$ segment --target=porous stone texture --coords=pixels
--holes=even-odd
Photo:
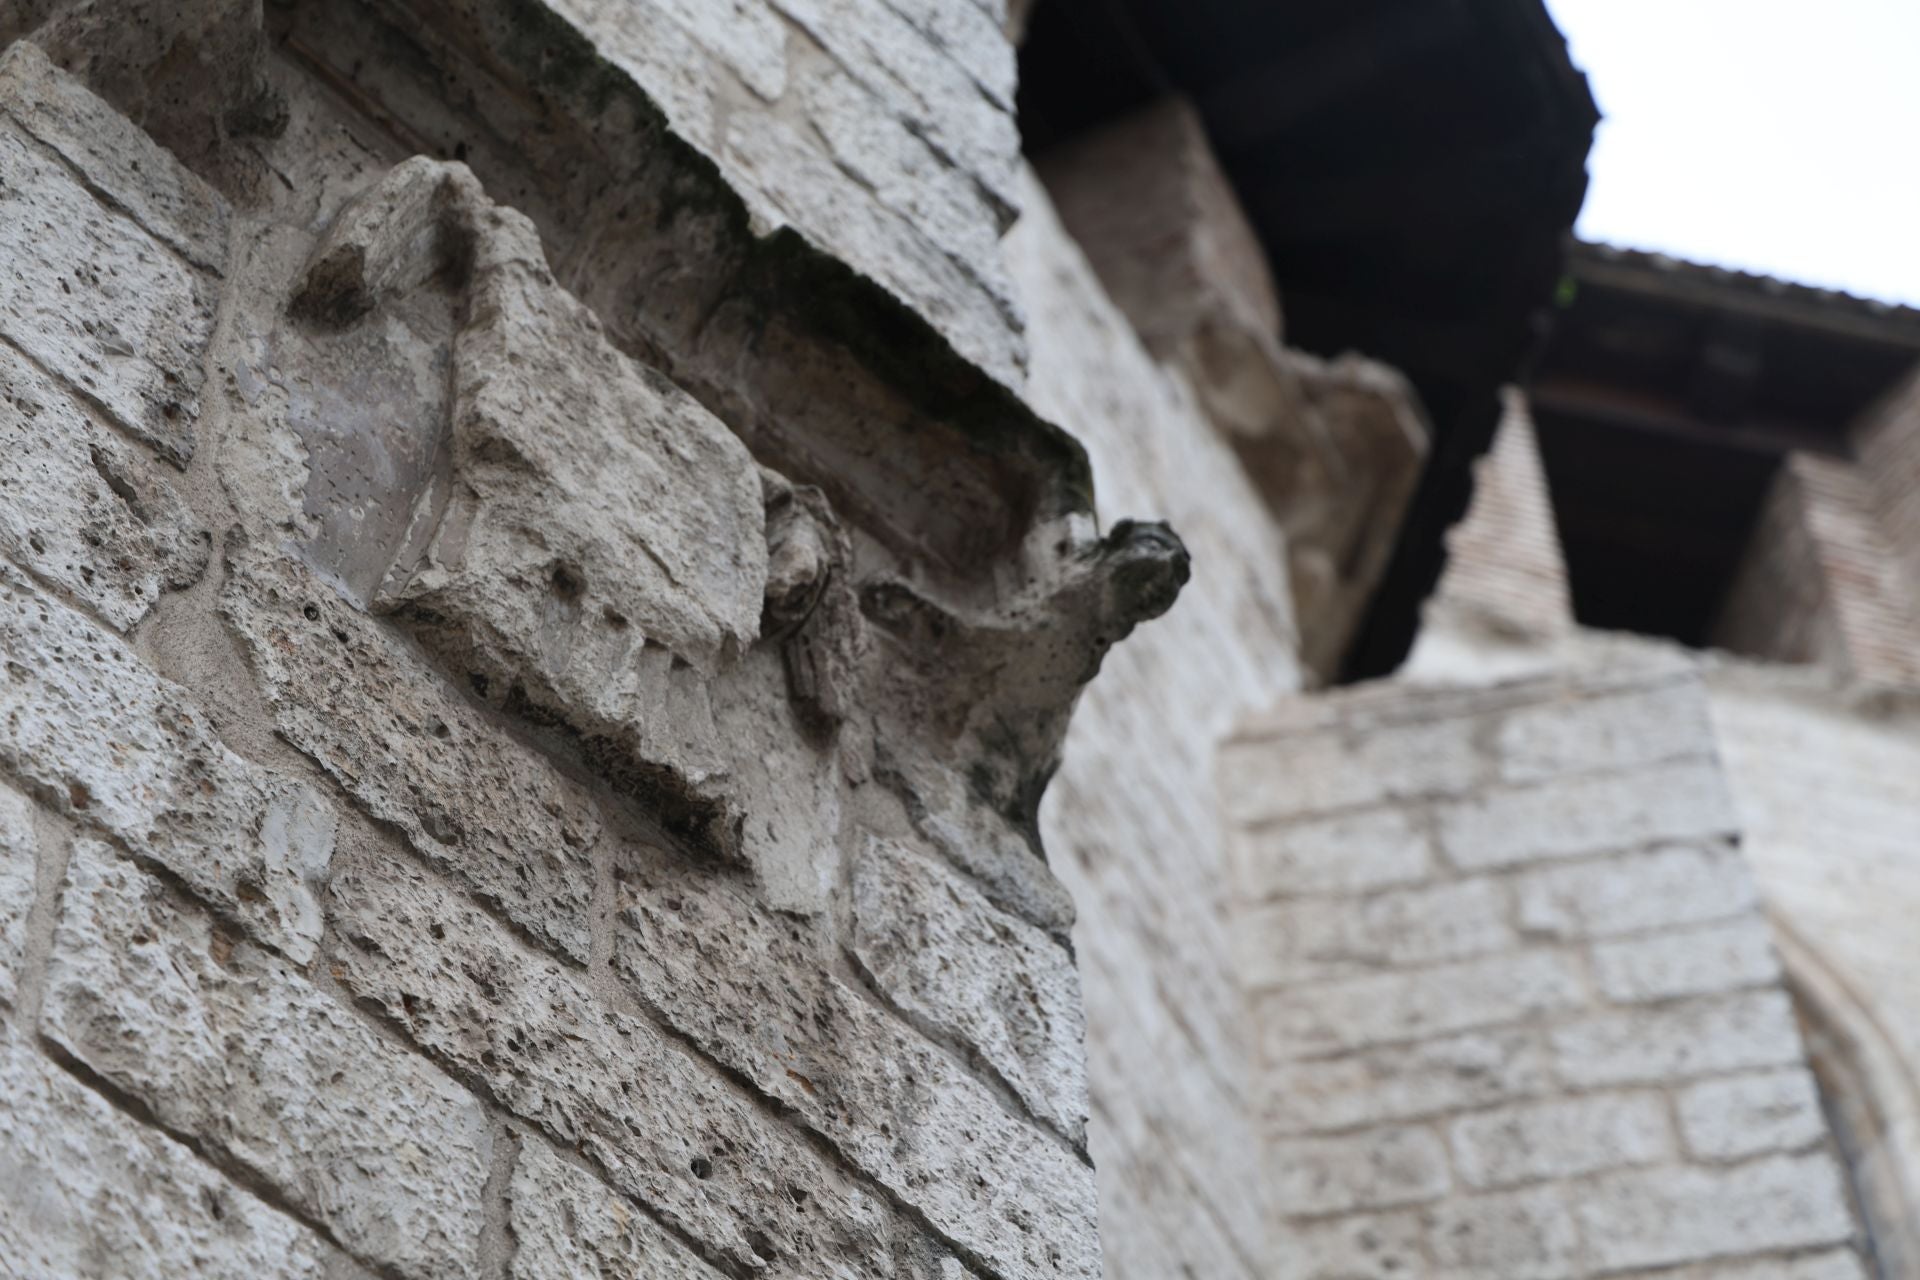
[[[543,1145],[529,1139],[517,1153],[511,1182],[509,1227],[515,1240],[511,1280],[575,1280],[579,1277],[645,1276],[659,1280],[720,1280],[721,1274],[589,1173],[572,1166]]]
[[[46,84],[44,59],[31,51],[15,53],[0,74],[0,99],[8,106],[0,121],[0,183],[10,212],[0,229],[0,251],[9,267],[0,277],[0,337],[84,395],[119,426],[178,463],[191,456],[202,373],[200,362],[213,322],[213,285],[206,274],[118,205],[98,198],[80,176],[101,169],[133,169],[139,159],[112,152],[114,138],[103,138],[97,150],[85,150],[73,170],[56,146],[71,137],[39,92]],[[138,189],[165,192],[194,187],[197,180],[172,172],[177,163],[157,147],[139,149],[156,176]],[[159,205],[163,195],[134,207],[142,212]]]
[[[355,1255],[425,1277],[461,1277],[473,1271],[491,1138],[479,1104],[419,1060],[384,1041],[338,1002],[316,990],[287,963],[222,933],[211,919],[173,900],[167,888],[94,841],[81,840],[72,852],[62,890],[41,1027],[63,1050],[142,1104],[162,1126],[219,1152],[272,1184],[280,1195],[326,1226]]]
[[[187,1148],[132,1119],[33,1051],[19,1032],[0,1024],[0,1087],[6,1099],[0,1121],[0,1247],[8,1274],[26,1277],[97,1277],[101,1280],[156,1280],[186,1274],[217,1280],[322,1280],[329,1253],[310,1231],[201,1162]]]
[[[13,347],[0,346],[0,492],[7,500],[0,512],[0,552],[123,631],[143,619],[166,586],[189,586],[203,571],[207,557],[207,534],[196,527],[170,478],[141,460]]]
[[[1672,661],[1642,670],[1556,676],[1478,690],[1386,685],[1306,701],[1259,719],[1223,752],[1239,874],[1250,904],[1235,919],[1268,1066],[1260,1112],[1268,1140],[1277,1247],[1301,1277],[1412,1274],[1576,1278],[1737,1258],[1756,1268],[1860,1240],[1832,1133],[1819,1112],[1804,1044],[1746,864],[1700,672]],[[1355,763],[1421,762],[1354,778]]]
[[[938,1231],[1006,1277],[1100,1276],[1093,1171],[1059,1142],[1034,1140],[1036,1131],[939,1051],[818,963],[819,942],[719,883],[703,883],[636,853],[623,864],[614,965],[647,1006],[660,1010],[669,1024],[787,1107],[895,1195],[912,1201]],[[1004,982],[1019,982],[1020,967],[1003,961]]]
[[[1103,1274],[1069,901],[1047,864],[1034,817],[1078,696],[1118,640],[1174,603],[1190,560],[1158,522],[1095,524],[1079,446],[1010,393],[1025,356],[998,243],[1014,196],[1013,52],[991,15],[901,4],[323,4],[179,3],[36,0],[1,14],[0,119],[0,301],[0,1075],[0,1244],[29,1274],[534,1279],[585,1274],[932,1280],[1096,1280]],[[750,184],[720,122],[750,151],[799,137]]]
[[[0,782],[0,1003],[13,1004],[17,996],[20,965],[24,955],[27,917],[35,898],[38,844],[34,828],[34,809],[26,796]]]
[[[267,944],[299,963],[312,958],[323,925],[314,885],[325,875],[333,845],[336,816],[313,787],[243,760],[223,745],[188,691],[161,678],[112,633],[36,588],[15,570],[0,564],[0,648],[6,655],[6,679],[0,683],[0,764],[59,809],[184,881]]]
[[[1077,1145],[1084,1146],[1086,1120],[1085,1025],[1077,976],[1067,950],[1034,926],[994,908],[980,892],[938,862],[887,842],[873,841],[854,866],[852,952],[885,1000],[932,1035],[967,1047],[1036,1114]]]
[[[221,609],[245,645],[280,733],[314,759],[374,817],[399,827],[422,857],[444,868],[523,927],[583,964],[587,958],[592,871],[589,853],[601,830],[596,806],[584,790],[454,692],[400,639],[350,607],[316,575],[289,558],[256,547],[230,550]]]

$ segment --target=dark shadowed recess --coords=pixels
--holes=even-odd
[[[1847,457],[1849,428],[1920,359],[1920,312],[1654,255],[1581,244],[1572,252],[1564,304],[1536,373],[1530,396],[1578,619],[1585,625],[1671,637],[1692,645],[1704,645],[1740,563],[1779,463],[1791,451]]]
[[[1420,607],[1442,568],[1442,532],[1463,513],[1471,488],[1470,462],[1488,446],[1498,413],[1497,388],[1514,378],[1538,336],[1561,269],[1564,239],[1585,194],[1585,160],[1599,112],[1540,0],[1038,0],[1022,53],[1020,115],[1029,154],[1035,154],[1172,91],[1192,100],[1268,252],[1282,294],[1289,344],[1327,355],[1352,350],[1389,361],[1411,377],[1435,425],[1434,450],[1393,559],[1345,665],[1349,679],[1381,675],[1396,667],[1410,646]]]

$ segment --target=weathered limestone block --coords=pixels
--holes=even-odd
[[[1769,1152],[1793,1152],[1822,1142],[1828,1133],[1815,1078],[1804,1069],[1782,1071],[1702,1082],[1681,1092],[1676,1099],[1677,1114],[1687,1149],[1698,1159],[1727,1162]]]
[[[158,677],[110,632],[45,595],[0,563],[0,651],[5,663],[0,681],[0,763],[46,804],[113,837],[136,855],[156,863],[297,964],[311,960],[322,928],[315,887],[325,874],[332,854],[335,818],[327,803],[308,786],[270,773],[227,750],[185,691]]]
[[[1002,229],[1013,221],[1019,208],[1016,170],[1021,157],[1018,130],[1010,107],[992,99],[963,67],[923,34],[887,0],[769,0],[778,9],[818,41],[853,78],[867,87],[877,98],[875,114],[907,120],[916,127],[949,162],[972,177],[999,205]]]
[[[150,471],[111,433],[98,428],[66,392],[11,348],[0,344],[0,553],[75,597],[123,632],[144,617],[166,586],[186,586],[199,577],[207,562],[208,542],[169,479]]]
[[[531,222],[488,202],[465,167],[417,158],[401,165],[341,213],[316,246],[292,304],[293,315],[318,326],[346,326],[450,271],[465,299],[462,322],[451,340],[448,436],[452,489],[441,495],[432,484],[413,496],[415,526],[432,530],[417,560],[396,562],[374,603],[401,616],[441,659],[510,711],[563,724],[581,737],[593,761],[615,781],[675,805],[719,848],[736,851],[741,817],[726,788],[727,761],[715,723],[709,683],[757,639],[767,576],[765,524],[759,475],[741,442],[685,393],[612,347],[595,316],[554,282]]]
[[[1293,899],[1250,910],[1246,933],[1253,944],[1245,948],[1244,978],[1250,987],[1281,986],[1355,976],[1385,967],[1408,968],[1518,949],[1521,940],[1510,923],[1509,894],[1497,881],[1483,879],[1377,893],[1363,899]]]
[[[219,274],[226,262],[229,215],[225,200],[143,131],[73,78],[55,68],[36,45],[21,40],[0,56],[0,107],[37,140],[60,155],[96,191],[196,267]]]
[[[1492,1189],[1533,1181],[1565,1179],[1606,1169],[1648,1164],[1672,1158],[1675,1145],[1666,1101],[1655,1092],[1562,1099],[1484,1112],[1457,1119],[1450,1125],[1449,1136],[1460,1176],[1477,1189]]]
[[[336,874],[330,886],[341,945],[330,958],[349,991],[380,1009],[436,1059],[483,1084],[503,1105],[594,1160],[620,1190],[739,1268],[769,1276],[874,1280],[899,1274],[891,1261],[896,1223],[884,1204],[827,1161],[771,1113],[751,1104],[713,1070],[669,1042],[648,1022],[607,1006],[583,978],[517,944],[502,926],[408,865],[390,863]]]
[[[1520,1028],[1462,1035],[1376,1049],[1342,1057],[1281,1064],[1266,1069],[1267,1093],[1264,1109],[1277,1134],[1308,1133],[1409,1120],[1531,1098],[1548,1092],[1554,1083],[1550,1060],[1534,1031]]]
[[[1822,1153],[1800,1157],[1776,1156],[1727,1169],[1665,1168],[1612,1175],[1586,1186],[1578,1210],[1595,1269],[1614,1270],[1845,1243],[1856,1230],[1834,1159]]]
[[[1394,808],[1317,818],[1293,824],[1256,827],[1234,831],[1232,845],[1244,882],[1255,900],[1299,894],[1363,892],[1417,883],[1428,878],[1436,869],[1432,837],[1406,813]]]
[[[755,94],[768,101],[778,100],[786,88],[788,27],[765,0],[732,0],[718,5],[707,0],[649,0],[650,4],[679,25],[729,67]]]
[[[310,1231],[211,1170],[176,1142],[142,1125],[36,1053],[25,1034],[0,1026],[0,1184],[0,1268],[20,1277],[89,1277],[98,1280],[164,1280],[185,1275],[213,1280],[322,1280],[327,1253]]]
[[[1755,915],[1732,922],[1595,945],[1591,952],[1596,982],[1603,995],[1617,1003],[1635,1003],[1716,994],[1745,988],[1777,985],[1783,979],[1765,920]]]
[[[1596,1014],[1555,1027],[1548,1038],[1565,1081],[1580,1087],[1659,1082],[1749,1069],[1800,1065],[1804,1053],[1790,1003],[1784,992],[1773,990]]]
[[[16,998],[19,966],[24,953],[26,918],[33,905],[36,881],[37,845],[34,832],[34,813],[31,801],[10,786],[0,782],[0,1002],[11,1005]]]
[[[1519,927],[1539,935],[1562,937],[1599,937],[1715,921],[1750,914],[1759,902],[1751,872],[1732,843],[1706,842],[1653,849],[1629,856],[1526,871],[1514,879]]]
[[[934,1035],[956,1041],[1010,1087],[1030,1111],[1083,1147],[1088,1105],[1080,982],[1070,954],[1036,927],[992,908],[979,891],[946,868],[897,846],[871,840],[853,869],[853,951],[866,973],[894,1007]]]
[[[1010,1115],[987,1089],[904,1025],[842,982],[825,967],[829,957],[802,925],[780,920],[714,874],[684,872],[638,850],[622,865],[615,970],[676,1029],[794,1113],[951,1239],[1009,1279],[1101,1275],[1092,1170],[1052,1137]]]
[[[509,1227],[515,1242],[511,1280],[577,1280],[581,1277],[644,1277],[648,1280],[723,1280],[721,1275],[616,1193],[534,1141],[521,1145],[511,1178]]]
[[[0,194],[8,213],[0,219],[0,257],[9,267],[0,277],[0,335],[101,407],[116,423],[178,464],[192,456],[202,370],[199,363],[213,324],[214,283],[123,212],[101,201],[9,115],[0,118]],[[187,179],[175,178],[162,186],[181,186]]]
[[[76,841],[63,890],[40,1029],[70,1054],[148,1108],[159,1123],[208,1145],[257,1173],[365,1260],[423,1278],[463,1278],[475,1272],[490,1148],[487,1120],[478,1103],[419,1059],[389,1045],[339,1002],[319,992],[286,963],[223,934],[202,914],[182,908],[158,881],[117,858],[95,841]]]
[[[242,186],[261,175],[258,157],[229,145],[233,139],[277,135],[286,124],[286,105],[269,77],[267,45],[259,0],[135,0],[131,3],[102,4],[89,0],[22,0],[20,17],[0,24],[0,40],[30,31],[55,63],[78,76],[177,156],[229,186]]]
[[[1573,957],[1551,952],[1533,951],[1286,989],[1266,995],[1261,1003],[1269,1011],[1263,1033],[1273,1062],[1455,1033],[1577,1008],[1587,1000],[1580,966]]]
[[[1415,1127],[1375,1130],[1349,1136],[1289,1139],[1273,1147],[1273,1201],[1276,1211],[1288,1216],[1326,1214],[1368,1209],[1385,1209],[1434,1200],[1444,1195],[1451,1185],[1445,1144],[1432,1129]]]
[[[377,819],[397,826],[420,855],[439,865],[528,931],[583,964],[588,956],[592,871],[590,853],[600,829],[596,806],[584,790],[445,685],[441,677],[399,638],[343,601],[329,586],[296,561],[261,547],[230,547],[221,611],[244,644],[281,733],[324,768]]]
[[[1631,848],[1641,845],[1711,839],[1734,832],[1736,825],[1724,776],[1716,760],[1676,762],[1572,779],[1545,786],[1497,790],[1441,806],[1436,819],[1442,848],[1457,865],[1470,870],[1489,869]]]

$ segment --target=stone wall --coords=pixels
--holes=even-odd
[[[1118,1280],[1183,1276],[1262,1277],[1272,1274],[1257,1135],[1245,1123],[1255,1088],[1240,980],[1224,927],[1231,896],[1224,829],[1210,789],[1213,753],[1236,719],[1299,686],[1283,545],[1263,498],[1205,417],[1186,378],[1150,357],[1052,212],[1046,193],[1034,182],[1022,196],[1027,211],[1007,241],[1010,267],[1031,317],[1035,403],[1088,444],[1103,508],[1159,514],[1176,523],[1195,554],[1194,577],[1174,612],[1114,652],[1076,711],[1062,766],[1041,813],[1050,853],[1079,910],[1073,939],[1086,986],[1093,1121],[1089,1137],[1099,1176],[1108,1275]]]
[[[8,11],[0,83],[0,797],[1,1256],[28,1275],[565,1276],[582,1274],[1034,1280],[1102,1275],[1070,899],[1042,857],[1034,816],[1079,690],[1116,640],[1173,603],[1188,555],[1164,525],[1093,522],[1084,454],[1003,388],[1017,362],[1004,313],[986,350],[960,285],[912,286],[836,241],[882,244],[849,210],[826,119],[783,116],[840,92],[860,142],[912,120],[939,163],[906,156],[916,199],[963,170],[995,194],[966,114],[887,98],[959,81],[984,112],[1010,53],[965,66],[968,41],[997,15],[865,6],[661,7],[639,41],[631,14],[502,3],[271,6],[208,1],[113,14],[57,2]],[[786,163],[831,167],[818,186],[714,164],[667,72],[753,92],[716,115]],[[1270,606],[1260,574],[1211,581],[1216,610]],[[1257,1248],[1258,1219],[1225,1205],[1222,1249]],[[808,199],[809,225],[773,231],[762,206]],[[1140,1119],[1124,1088],[1109,1132]],[[1224,994],[1200,1033],[1233,1027]],[[1255,561],[1244,529],[1214,539]],[[880,85],[881,55],[915,60]],[[974,265],[998,270],[989,230]]]
[[[1235,923],[1260,1035],[1279,1274],[1307,1277],[1395,1276],[1556,1277],[1653,1274],[1861,1276],[1860,1231],[1738,835],[1700,679],[1688,663],[1669,661],[1478,689],[1380,686],[1288,704],[1250,724],[1221,757],[1244,909]]]
[[[1912,692],[1875,691],[1819,670],[1785,670],[1748,662],[1727,662],[1710,673],[1712,713],[1744,834],[1744,845],[1776,932],[1871,1225],[1883,1277],[1906,1277],[1920,1267],[1920,1034],[1912,975],[1920,961],[1920,941],[1912,927],[1920,896],[1920,710]]]

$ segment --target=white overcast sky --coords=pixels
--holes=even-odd
[[[1583,238],[1657,251],[1920,306],[1920,0],[1547,0],[1605,115],[1591,160],[1592,183],[1578,229]]]

